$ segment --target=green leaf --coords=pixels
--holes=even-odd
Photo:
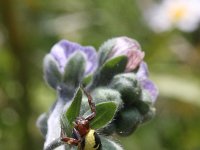
[[[84,78],[82,82],[82,83],[84,86],[88,85],[91,81],[93,77],[91,74],[85,77]]]
[[[44,65],[43,63],[44,68],[43,66],[44,70],[44,75],[45,79],[50,86],[55,89],[56,89],[58,85],[61,81],[61,73],[60,73],[58,65],[54,58],[50,55],[46,55],[44,59]]]
[[[82,52],[76,52],[68,61],[68,63],[66,64],[64,73],[63,78],[63,82],[64,82],[69,85],[73,85],[74,87],[78,86],[78,85],[82,79],[84,75],[85,68],[86,62],[84,55]]]
[[[117,56],[119,57],[115,57],[109,60],[105,63],[103,65],[100,69],[99,71],[94,78],[95,85],[107,85],[111,79],[112,79],[114,75],[124,72],[127,62],[127,57],[125,56]]]
[[[82,91],[80,87],[79,87],[76,93],[74,98],[73,99],[71,104],[67,110],[66,115],[68,121],[70,126],[74,125],[73,124],[73,122],[76,118],[77,116],[78,118],[80,110],[82,98]]]
[[[61,127],[64,131],[66,134],[67,135],[71,135],[72,133],[72,126],[70,125],[68,120],[65,114],[62,114],[60,119],[60,123]]]
[[[91,128],[96,129],[98,129],[105,126],[112,120],[114,116],[116,111],[117,111],[117,104],[115,102],[111,102],[111,101],[109,102],[103,102],[96,105],[96,115],[95,117],[90,123]],[[86,116],[92,112],[89,110],[83,115]]]

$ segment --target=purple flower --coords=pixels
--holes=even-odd
[[[77,52],[82,52],[84,55],[86,60],[86,64],[85,75],[87,75],[93,72],[94,72],[97,67],[97,56],[95,48],[94,48],[91,46],[82,46],[76,43],[65,40],[61,40],[53,46],[50,53],[57,62],[60,70],[63,74],[65,66],[70,57]]]
[[[126,55],[128,57],[128,61],[125,72],[130,72],[137,68],[142,61],[145,55],[143,51],[141,51],[141,49],[140,44],[135,40],[124,36],[113,39],[115,40],[115,41],[114,45],[109,55],[109,59],[110,58],[122,55]]]
[[[157,87],[150,79],[149,81],[148,75],[149,77],[148,68],[147,64],[143,61],[140,65],[137,73],[136,74],[137,78],[139,81],[142,87],[142,89],[146,90],[149,93],[153,103],[156,101],[157,97],[159,92]]]

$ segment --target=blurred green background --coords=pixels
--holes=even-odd
[[[37,150],[42,149],[44,140],[41,135],[35,124],[37,117],[43,112],[47,111],[55,99],[56,93],[46,85],[43,79],[43,74],[42,67],[44,55],[49,52],[52,45],[61,39],[66,39],[80,43],[83,45],[92,45],[97,48],[106,40],[113,37],[125,35],[138,40],[146,54],[145,59],[149,66],[150,74],[150,78],[155,81],[160,91],[159,97],[156,103],[157,113],[155,118],[149,122],[139,127],[134,134],[129,137],[119,138],[119,142],[123,145],[126,150],[145,150],[149,149],[158,150],[200,150],[200,77],[200,28],[191,33],[183,33],[177,30],[156,34],[149,29],[143,17],[141,6],[145,1],[141,0],[137,2],[134,0],[51,0],[0,0],[0,150]]]

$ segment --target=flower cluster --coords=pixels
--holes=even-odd
[[[93,127],[101,132],[105,135],[111,135],[114,133],[124,136],[128,136],[142,123],[152,118],[155,112],[154,104],[158,95],[158,90],[156,86],[149,78],[148,68],[144,60],[145,53],[142,50],[140,44],[135,40],[124,36],[111,39],[102,44],[97,53],[93,47],[89,46],[84,46],[65,40],[63,40],[54,45],[49,54],[46,55],[44,59],[44,77],[48,84],[57,91],[58,95],[57,100],[49,112],[42,115],[38,120],[38,126],[41,130],[45,138],[45,143],[44,147],[52,147],[51,144],[55,139],[60,137],[61,125],[60,119],[65,121],[67,134],[70,134],[69,125],[71,122],[65,118],[61,119],[64,113],[70,118],[77,117],[72,115],[78,113],[73,111],[79,110],[78,114],[83,117],[90,109],[88,105],[87,98],[81,94],[79,86],[81,83],[87,91],[91,94],[95,104],[97,105],[97,115],[103,113],[103,112],[108,114],[107,116],[99,117],[95,124],[92,124]],[[102,136],[101,137],[103,147],[115,148],[122,149],[118,145]],[[110,110],[111,106],[117,110]],[[61,149],[65,149],[63,146]]]
[[[148,22],[151,28],[156,32],[160,32],[167,31],[175,27],[176,28],[182,31],[187,32],[191,32],[195,30],[199,26],[200,20],[200,1],[198,0],[163,0],[160,4],[156,4],[151,7],[150,11],[147,11],[146,16]]]

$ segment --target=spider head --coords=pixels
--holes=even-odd
[[[90,130],[89,121],[86,119],[82,117],[77,117],[74,123],[74,128],[78,131],[81,136],[82,136],[86,135],[89,131]]]

